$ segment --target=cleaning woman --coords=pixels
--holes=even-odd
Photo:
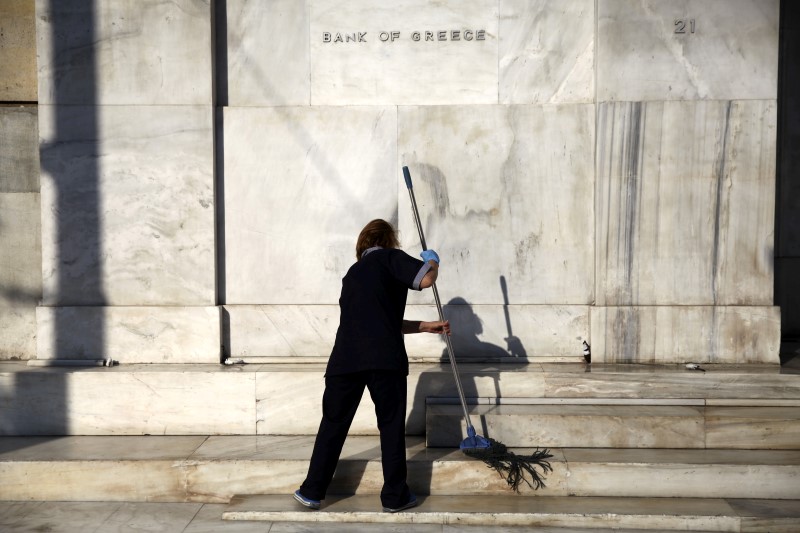
[[[418,503],[407,484],[405,437],[408,361],[402,334],[419,333],[451,334],[448,321],[423,322],[403,320],[408,289],[421,290],[432,286],[438,275],[439,257],[432,249],[421,252],[422,262],[400,250],[396,231],[390,223],[379,219],[370,222],[362,229],[356,244],[357,261],[343,278],[340,300],[340,323],[325,374],[325,388],[322,405],[323,415],[313,450],[307,477],[293,497],[310,509],[319,509],[333,476],[348,431],[366,386],[374,403],[380,438],[384,484],[380,495],[384,512],[396,512],[413,507]]]

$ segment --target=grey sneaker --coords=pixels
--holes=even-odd
[[[398,512],[415,507],[418,503],[415,495],[411,494],[409,501],[405,504],[399,507],[395,508],[383,507],[383,511],[386,512],[394,513]]]
[[[311,499],[306,497],[301,494],[298,489],[294,494],[294,499],[304,506],[311,509],[315,510],[319,510],[321,505],[321,501]]]

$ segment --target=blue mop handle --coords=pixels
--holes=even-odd
[[[475,436],[475,431],[471,421],[458,371],[457,364],[449,335],[444,335],[449,358],[452,368],[467,428],[467,432],[469,436]],[[402,166],[403,174],[409,193],[414,217],[423,250],[427,250],[423,230],[421,224],[412,184],[410,173],[407,166]],[[440,321],[445,321],[443,310],[435,281],[432,289]]]

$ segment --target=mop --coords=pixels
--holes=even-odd
[[[548,449],[537,449],[532,455],[518,455],[511,451],[503,444],[493,439],[478,435],[471,421],[464,394],[451,341],[448,335],[444,335],[447,351],[466,424],[467,437],[460,443],[460,449],[468,456],[481,460],[501,475],[512,489],[519,492],[519,486],[523,481],[534,490],[545,487],[544,474],[553,471],[548,459],[552,457]],[[415,222],[423,251],[427,250],[426,244],[413,189],[409,168],[404,165],[403,170],[404,177],[409,193]],[[432,289],[440,320],[445,321],[443,310],[435,282]],[[540,467],[543,472],[536,471],[536,466]],[[530,481],[525,476],[526,471],[530,477]]]

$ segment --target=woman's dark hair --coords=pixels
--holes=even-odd
[[[399,242],[395,228],[389,223],[381,219],[375,219],[368,223],[361,231],[358,238],[356,246],[356,256],[359,261],[364,251],[370,248],[377,246],[384,248],[399,248]]]

